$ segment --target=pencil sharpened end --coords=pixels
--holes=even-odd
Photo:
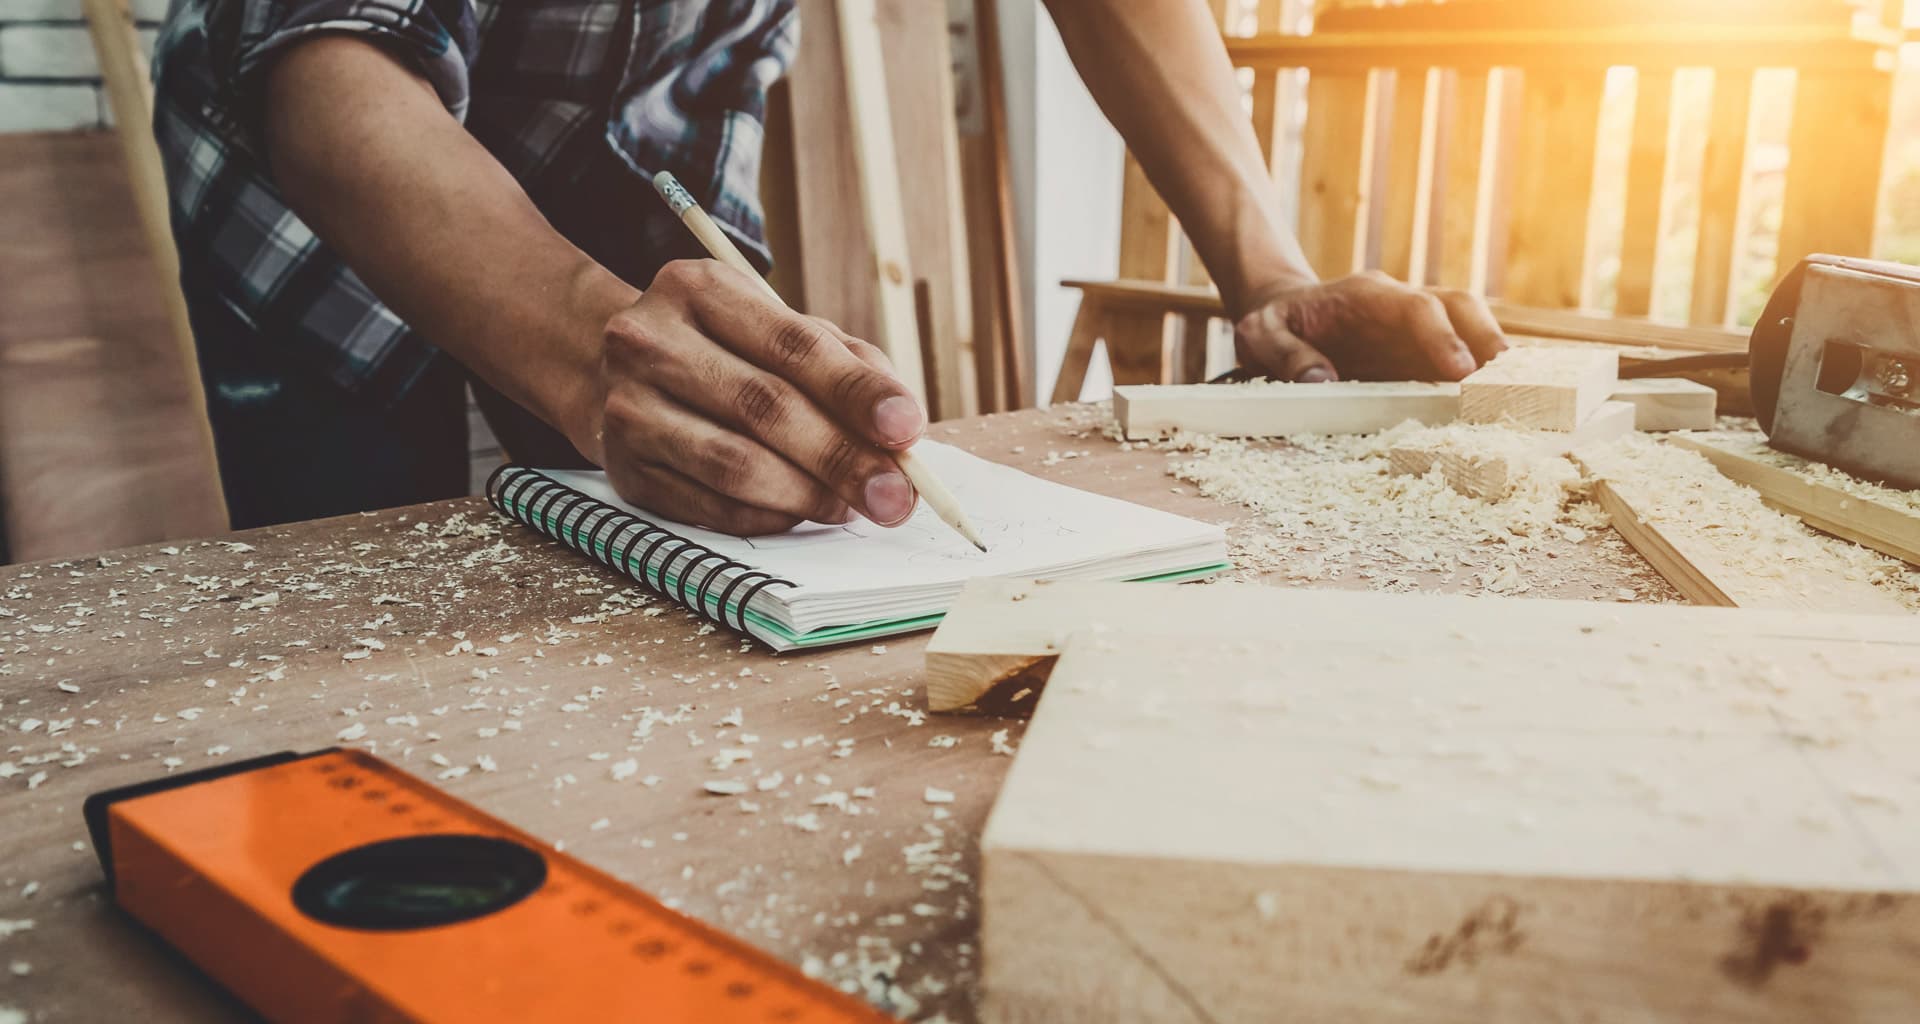
[[[971,542],[982,553],[988,553],[988,547],[981,541],[976,539]]]

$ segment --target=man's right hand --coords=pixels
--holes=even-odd
[[[856,512],[881,525],[896,525],[910,516],[917,495],[886,450],[908,448],[925,430],[926,414],[876,347],[846,335],[829,322],[795,313],[766,294],[757,281],[714,260],[688,260],[666,265],[636,303],[613,316],[604,329],[601,380],[574,443],[605,470],[620,496],[670,518],[741,536],[784,531],[802,521],[845,522]]]

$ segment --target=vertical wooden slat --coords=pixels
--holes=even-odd
[[[1807,255],[1818,252],[1857,257],[1872,255],[1879,189],[1889,122],[1892,75],[1880,72],[1818,74],[1802,72],[1798,79],[1789,139],[1789,163],[1781,226],[1777,274],[1785,272]]]
[[[1363,253],[1360,242],[1373,154],[1373,76],[1367,73],[1317,72],[1311,75],[1307,88],[1308,110],[1303,134],[1299,238],[1312,268],[1324,278],[1340,277],[1358,270]]]
[[[1738,216],[1744,184],[1753,75],[1752,71],[1720,71],[1715,74],[1708,133],[1703,156],[1700,219],[1693,278],[1690,321],[1697,325],[1723,325],[1728,317],[1729,293],[1737,256]]]
[[[117,130],[137,210],[159,280],[158,284],[185,377],[185,391],[208,465],[218,467],[215,441],[208,415],[189,312],[181,287],[179,259],[171,231],[170,206],[161,152],[150,128],[153,120],[153,97],[149,65],[126,0],[82,0],[107,97],[116,120]],[[224,514],[225,496],[217,471],[212,476],[212,487]]]
[[[1256,71],[1250,95],[1252,122],[1262,155],[1271,170],[1275,161],[1275,141],[1279,137],[1280,101],[1280,81],[1283,71]],[[1256,27],[1259,32],[1280,32],[1285,0],[1258,0],[1256,11]]]
[[[1411,279],[1415,276],[1417,251],[1424,246],[1426,236],[1419,214],[1429,205],[1423,192],[1431,183],[1426,121],[1429,76],[1427,68],[1401,67],[1395,73],[1387,155],[1387,179],[1379,204],[1383,230],[1381,269],[1398,279]]]
[[[1482,189],[1483,155],[1487,138],[1489,70],[1468,68],[1453,73],[1448,102],[1442,172],[1443,184],[1438,230],[1438,264],[1435,282],[1449,288],[1478,290],[1484,287],[1484,272],[1475,265],[1484,260]]]
[[[1574,308],[1580,306],[1600,106],[1605,86],[1605,71],[1530,69],[1525,76],[1515,164],[1515,191],[1508,234],[1505,297],[1515,304],[1548,308]]]
[[[1130,152],[1125,159],[1122,194],[1121,231],[1118,277],[1161,282],[1171,281],[1177,269],[1176,239],[1171,215]],[[1166,314],[1130,312],[1112,313],[1105,336],[1107,353],[1116,383],[1156,383],[1169,341]]]
[[[1646,316],[1650,314],[1657,272],[1657,260],[1663,211],[1674,72],[1641,68],[1638,79],[1628,168],[1620,268],[1617,284],[1616,313],[1629,316]]]

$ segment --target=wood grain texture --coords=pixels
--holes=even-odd
[[[1361,71],[1342,73],[1313,73],[1307,86],[1307,114],[1302,141],[1299,238],[1311,267],[1322,277],[1335,278],[1359,271],[1364,255],[1362,239],[1368,210],[1374,146],[1374,76]]]
[[[1811,253],[1863,256],[1873,253],[1880,182],[1889,128],[1892,75],[1879,70],[1850,73],[1819,74],[1802,72],[1797,81],[1789,140],[1790,153],[1777,259],[1779,277]]]
[[[1006,128],[996,0],[948,0],[955,57],[957,123],[976,340],[978,408],[987,413],[1028,407],[1034,402],[1031,359],[1026,343]]]
[[[1906,738],[1920,727],[1920,638],[1869,619],[1628,608],[1543,602],[1263,592],[1240,595],[1247,614],[1214,620],[1180,594],[1156,603],[1167,629],[1097,629],[1123,594],[1081,595],[1085,631],[1067,641],[983,837],[983,934],[989,1021],[1267,1021],[1275,1016],[1358,1021],[1798,1021],[1816,1017],[1891,1021],[1920,1010],[1920,894],[1901,866],[1920,849],[1920,818],[1902,801],[1869,809],[1861,794],[1895,794],[1920,760]],[[1285,635],[1231,632],[1253,619],[1290,623]],[[1365,635],[1356,625],[1389,619],[1405,629]],[[1867,689],[1884,696],[1885,711],[1848,695]]]
[[[1438,285],[1484,293],[1486,282],[1488,205],[1482,202],[1483,180],[1492,174],[1485,158],[1488,143],[1490,74],[1484,69],[1462,69],[1450,73],[1451,87],[1446,112],[1446,137],[1440,154],[1442,187],[1438,222],[1439,246],[1435,280]]]
[[[1434,134],[1428,130],[1430,73],[1428,68],[1405,68],[1395,71],[1391,103],[1391,123],[1386,150],[1386,185],[1380,204],[1382,243],[1380,269],[1397,279],[1424,282],[1433,182]]]
[[[1695,257],[1690,323],[1705,326],[1723,326],[1728,319],[1730,287],[1738,254],[1742,252],[1739,213],[1745,183],[1753,73],[1749,71],[1722,70],[1715,73],[1707,138],[1703,158],[1699,231]]]
[[[1061,404],[1079,401],[1093,353],[1108,329],[1106,306],[1096,295],[1085,295],[1082,299],[1069,335],[1051,397],[1052,404]]]
[[[106,552],[104,558],[0,568],[2,762],[54,756],[0,782],[1,919],[36,921],[5,941],[7,959],[33,965],[0,999],[44,1024],[136,1019],[151,1024],[213,1024],[251,1019],[107,906],[78,811],[85,794],[165,774],[162,758],[181,757],[183,770],[259,753],[326,747],[357,721],[381,754],[430,779],[446,770],[431,754],[471,772],[439,784],[495,814],[794,964],[817,955],[834,981],[850,980],[863,960],[919,1004],[914,1019],[977,1020],[978,834],[1009,760],[992,752],[995,732],[1018,746],[1023,724],[987,716],[914,721],[923,701],[922,636],[776,659],[675,610],[620,613],[645,593],[524,530],[487,535],[459,525],[492,521],[480,501],[466,500],[218,537],[213,541]],[[929,435],[1062,483],[1237,527],[1248,513],[1168,488],[1160,460],[1088,437],[1086,409],[935,423]],[[1567,545],[1559,554],[1594,595],[1625,586],[1664,595],[1666,585],[1645,569],[1623,568],[1596,546]],[[702,791],[707,778],[766,778],[779,771],[786,782],[748,796],[760,812]],[[711,762],[721,749],[740,747],[755,755],[720,771]],[[845,792],[857,815],[812,801]],[[952,805],[925,804],[928,785],[955,793]],[[386,647],[352,662],[361,638],[379,638]],[[818,833],[785,822],[818,814]],[[1046,458],[1064,447],[1088,453],[1071,461]],[[611,773],[630,758],[635,774],[618,782]],[[459,630],[479,650],[454,654]],[[26,717],[65,725],[22,731]],[[269,592],[276,603],[244,607]]]
[[[1814,528],[1920,566],[1920,501],[1902,501],[1847,490],[1823,481],[1811,471],[1823,469],[1791,455],[1775,452],[1758,439],[1736,440],[1675,435],[1670,442],[1702,455],[1727,477],[1756,490],[1769,505],[1796,516]]]
[[[1666,193],[1666,177],[1674,77],[1671,71],[1648,69],[1639,71],[1628,163],[1624,225],[1614,311],[1622,315],[1647,316],[1651,311],[1658,271],[1658,260]]]
[[[1587,420],[1609,397],[1618,385],[1618,354],[1611,350],[1573,346],[1511,348],[1460,382],[1460,419],[1470,423],[1511,423],[1528,428],[1571,432]]]
[[[1619,381],[1609,400],[1629,402],[1636,408],[1635,429],[1644,432],[1657,432],[1714,429],[1717,413],[1718,393],[1711,387],[1681,378],[1642,378]]]
[[[1334,434],[1373,433],[1411,420],[1431,424],[1453,420],[1459,409],[1459,386],[1453,384],[1346,382],[1313,384],[1266,382],[1236,385],[1131,386],[1115,388],[1114,415],[1126,437],[1138,440],[1181,432],[1233,437],[1282,437],[1295,434]]]
[[[1525,75],[1519,136],[1514,171],[1517,188],[1511,208],[1503,297],[1520,306],[1573,309],[1583,306],[1589,208],[1604,72],[1530,68]]]

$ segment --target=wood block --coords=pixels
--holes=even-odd
[[[1920,566],[1920,496],[1859,482],[1838,471],[1771,448],[1757,437],[1742,440],[1676,436],[1668,441],[1706,457],[1725,477],[1755,489],[1768,505],[1798,517],[1809,526]]]
[[[1643,432],[1694,430],[1712,430],[1716,424],[1718,395],[1711,387],[1683,378],[1640,378],[1620,381],[1611,396],[1612,400],[1632,403],[1638,409],[1634,428]]]
[[[1612,393],[1618,383],[1618,356],[1615,351],[1556,346],[1511,348],[1461,382],[1460,419],[1475,423],[1507,423],[1536,429],[1570,431],[1582,424]]]
[[[1678,449],[1643,442],[1578,448],[1573,457],[1594,481],[1594,497],[1608,513],[1613,526],[1658,572],[1695,603],[1720,606],[1874,613],[1899,616],[1911,622],[1914,613],[1891,591],[1870,582],[1888,568],[1857,556],[1859,549],[1811,534],[1799,521],[1767,507],[1756,492],[1725,479],[1700,457]]]
[[[1196,591],[1243,591],[1266,629],[1230,634],[1191,614],[1186,591],[1156,603],[1163,631],[1114,629],[1070,637],[983,835],[982,943],[987,1022],[1199,1021],[1534,1022],[1901,1020],[1920,1012],[1920,899],[1905,866],[1920,854],[1920,815],[1900,797],[1920,765],[1920,635],[1880,619],[1588,604],[1210,587]],[[1082,621],[1097,622],[1115,607],[1081,593]]]
[[[1433,425],[1455,419],[1459,404],[1459,385],[1406,382],[1342,382],[1313,384],[1262,382],[1232,385],[1123,386],[1115,389],[1114,414],[1127,438],[1146,439],[1182,432],[1239,437],[1275,437],[1299,434],[1361,434],[1385,430],[1410,420]]]
[[[1608,441],[1629,435],[1635,430],[1636,408],[1631,403],[1609,401],[1571,433],[1516,431],[1493,425],[1458,424],[1414,433],[1388,450],[1390,471],[1396,475],[1423,476],[1437,468],[1454,490],[1468,497],[1495,499],[1503,497],[1534,463],[1563,456],[1578,445]]]

